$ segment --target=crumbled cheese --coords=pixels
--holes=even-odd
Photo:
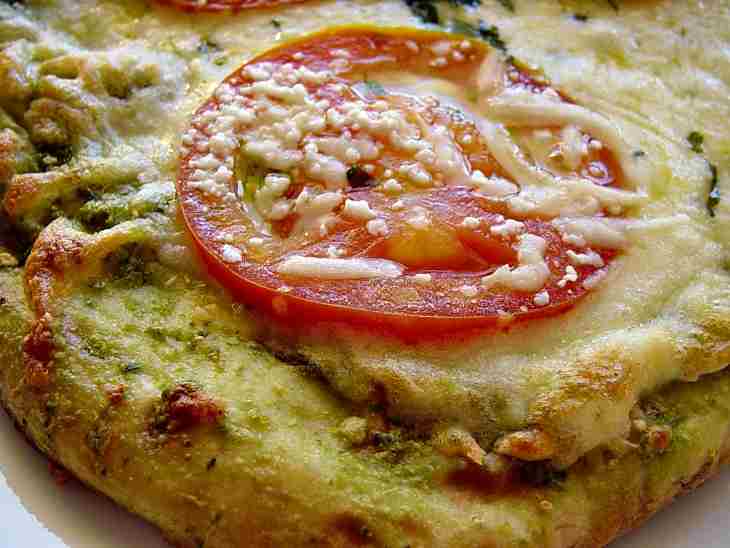
[[[290,201],[282,198],[290,186],[291,181],[289,176],[284,174],[270,173],[264,179],[264,183],[261,187],[257,189],[254,195],[254,202],[257,209],[264,218],[272,220],[279,220],[285,217],[289,212],[293,205]]]
[[[510,219],[506,219],[503,223],[491,226],[489,231],[494,235],[505,237],[515,236],[522,233],[525,227],[524,223]]]
[[[282,275],[294,277],[313,278],[326,280],[351,279],[394,278],[401,276],[404,268],[399,264],[388,260],[364,258],[327,258],[296,256],[292,256],[279,263],[277,270]]]
[[[577,266],[591,266],[600,267],[604,266],[604,262],[601,256],[597,253],[589,249],[586,253],[577,253],[572,250],[567,250],[566,254],[572,263]]]
[[[478,289],[474,286],[468,285],[464,285],[459,288],[459,290],[465,297],[470,298],[471,298],[475,297],[478,293]]]
[[[427,285],[432,282],[432,278],[431,274],[423,273],[412,275],[411,279],[416,283],[420,285]]]
[[[606,276],[606,270],[600,270],[595,272],[585,279],[582,284],[585,289],[590,290],[597,286]]]
[[[552,224],[557,227],[562,234],[571,235],[579,237],[588,245],[601,248],[621,249],[626,243],[626,239],[623,226],[609,220],[603,220],[596,218],[574,218],[570,219],[555,219]]]
[[[240,263],[243,258],[241,251],[237,248],[229,244],[225,244],[222,248],[222,257],[225,262],[230,263]]]
[[[492,273],[482,278],[482,285],[487,289],[499,285],[520,291],[536,291],[542,288],[547,281],[550,271],[544,260],[544,254],[547,244],[543,238],[529,233],[521,236],[518,248],[518,258],[519,266],[513,269],[506,265],[499,267]]]
[[[427,210],[422,207],[418,206],[413,209],[412,214],[406,219],[406,223],[412,227],[418,230],[422,230],[427,228],[430,226],[431,222],[429,218]]]
[[[402,185],[395,179],[387,179],[383,185],[383,190],[387,193],[392,195],[402,193],[403,189]]]
[[[543,290],[535,295],[533,299],[534,304],[538,306],[547,306],[550,302],[550,296],[547,291]]]
[[[481,171],[477,170],[471,174],[470,183],[474,188],[488,196],[493,197],[501,197],[513,194],[519,191],[519,187],[503,178],[493,175],[487,178]]]
[[[573,125],[567,125],[561,131],[561,137],[562,141],[559,148],[563,162],[568,169],[575,171],[580,167],[584,157],[588,152],[587,145],[579,128]]]
[[[346,199],[344,208],[343,208],[342,213],[344,216],[353,220],[364,222],[375,218],[375,214],[371,209],[368,202],[364,200],[356,200]]]
[[[476,229],[480,226],[481,222],[480,220],[474,217],[465,217],[462,222],[461,225],[465,227],[466,228],[472,229]]]
[[[560,288],[565,287],[569,283],[577,281],[578,277],[577,272],[573,266],[566,266],[564,277],[556,283]]]
[[[388,227],[386,222],[382,219],[378,218],[379,219],[373,219],[367,222],[366,226],[367,232],[374,236],[385,236],[388,232]]]

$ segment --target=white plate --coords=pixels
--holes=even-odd
[[[50,476],[47,461],[27,443],[13,427],[5,414],[0,409],[0,548],[170,548],[155,529],[119,508],[108,500],[72,482],[62,487],[58,486]],[[614,544],[611,548],[728,548],[730,544],[730,469],[691,495],[684,497],[652,520],[644,528]]]

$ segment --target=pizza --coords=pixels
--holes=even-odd
[[[728,168],[730,10],[725,2],[328,1],[322,2],[52,0],[0,4],[0,399],[19,428],[55,465],[154,524],[173,544],[186,547],[299,546],[467,547],[478,546],[604,546],[710,476],[730,457],[730,322]]]

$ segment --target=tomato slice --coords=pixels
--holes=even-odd
[[[161,4],[170,6],[188,12],[236,12],[248,9],[266,7],[302,2],[303,0],[156,0]]]
[[[480,68],[494,51],[482,42],[440,32],[356,26],[334,29],[284,44],[250,61],[231,74],[196,112],[184,137],[177,185],[183,217],[210,272],[238,299],[272,313],[289,323],[329,320],[364,323],[411,334],[497,325],[513,320],[551,315],[570,307],[590,289],[619,251],[606,246],[593,251],[577,238],[568,238],[551,218],[513,214],[507,199],[520,193],[520,187],[491,152],[467,97],[477,87]],[[584,148],[578,161],[555,167],[555,177],[578,177],[605,187],[620,187],[623,175],[610,150],[590,145],[592,137],[573,128],[571,138]],[[570,102],[542,79],[503,60],[507,68],[499,85],[521,93],[550,94],[553,101]],[[393,78],[401,73],[466,91],[462,98],[419,93]],[[565,128],[547,127],[534,139],[556,139]],[[539,164],[539,148],[523,147],[524,156]],[[541,169],[549,171],[556,155],[549,152]],[[609,211],[595,211],[595,218],[609,218]],[[517,144],[532,137],[514,133]]]

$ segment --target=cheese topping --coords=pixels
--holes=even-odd
[[[307,278],[315,278],[325,280],[356,279],[387,278],[399,277],[404,270],[401,266],[391,261],[376,259],[346,258],[348,259],[307,257],[303,256],[293,256],[283,261],[277,268],[278,272],[285,276]]]

